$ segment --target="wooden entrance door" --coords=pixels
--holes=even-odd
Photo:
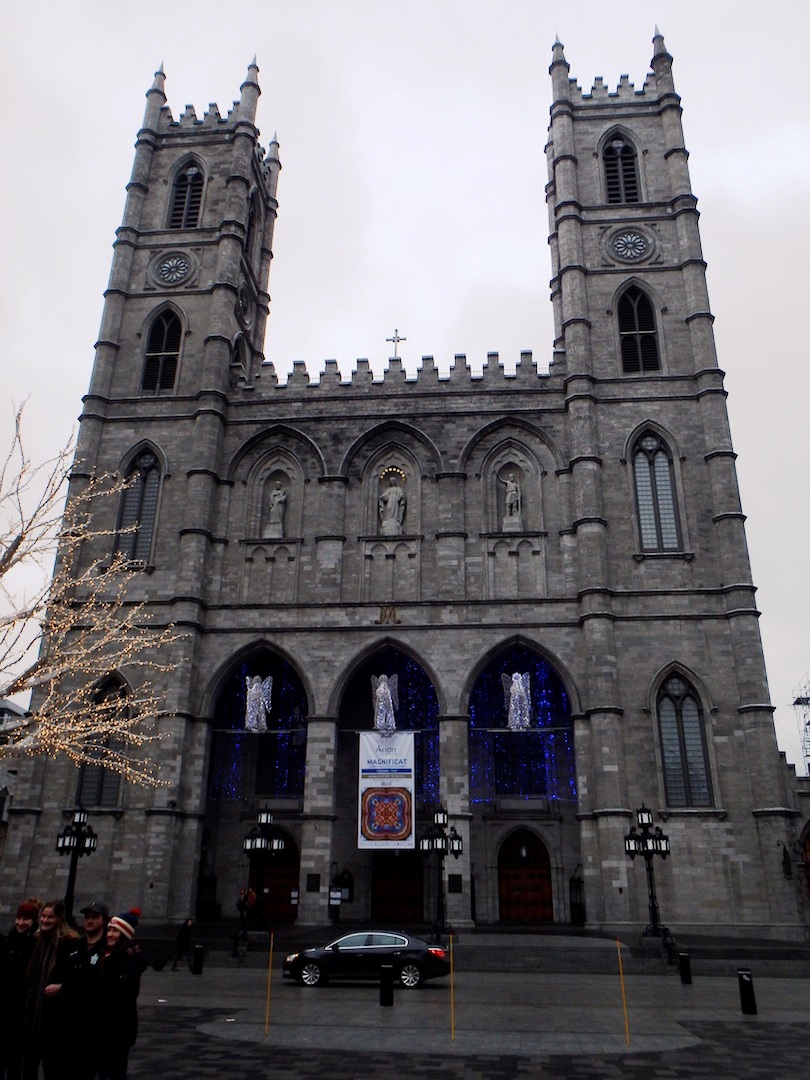
[[[257,899],[254,911],[249,919],[257,927],[271,926],[276,923],[294,922],[297,915],[297,906],[292,903],[292,892],[299,889],[300,856],[298,847],[292,837],[285,833],[285,847],[281,853],[256,855],[251,858],[250,886],[256,891]]]
[[[510,835],[501,846],[498,859],[499,901],[499,917],[501,922],[553,922],[553,908],[550,859],[547,848],[536,835],[527,829],[519,829]]]
[[[372,857],[371,896],[371,920],[395,923],[418,922],[423,920],[423,857],[419,851],[402,850],[398,852],[373,852]]]

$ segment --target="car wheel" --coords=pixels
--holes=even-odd
[[[325,981],[323,977],[322,970],[319,964],[315,961],[307,961],[301,967],[299,975],[299,979],[303,985],[313,987]]]
[[[410,962],[403,964],[399,972],[399,979],[402,986],[408,989],[413,989],[419,986],[422,981],[422,973],[420,968],[416,963]]]

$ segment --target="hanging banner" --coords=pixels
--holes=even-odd
[[[358,849],[413,849],[415,845],[413,822],[414,790],[414,733],[397,731],[390,732],[371,731],[359,733]]]

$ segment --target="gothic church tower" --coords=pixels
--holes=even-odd
[[[588,758],[589,785],[579,787],[585,874],[604,878],[622,840],[624,808],[638,800],[638,777],[647,769],[659,771],[673,848],[699,848],[695,824],[708,842],[713,833],[736,833],[734,863],[742,881],[773,860],[791,816],[774,734],[721,372],[717,364],[698,222],[670,54],[656,29],[651,71],[640,91],[624,75],[614,92],[599,77],[588,94],[571,78],[561,42],[555,42],[550,70],[554,93],[548,144],[548,199],[556,337],[555,369],[564,373],[575,518],[571,526],[588,688],[578,747],[580,769]],[[750,799],[753,829],[722,825],[728,807],[740,797]],[[646,695],[633,683],[629,669],[640,663],[655,675]],[[688,895],[706,869],[682,867],[681,886]],[[605,917],[617,917],[622,898],[605,890]],[[781,900],[764,909],[763,918],[779,920]],[[747,749],[739,760],[729,753],[734,743]],[[635,503],[635,515],[624,512],[629,500]],[[709,848],[723,847],[716,834]]]

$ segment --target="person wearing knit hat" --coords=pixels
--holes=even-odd
[[[98,1075],[101,1080],[126,1080],[129,1053],[136,1040],[138,1023],[137,1004],[141,976],[147,965],[143,952],[134,940],[141,912],[137,907],[111,917],[107,927],[107,946],[102,971],[103,994],[101,1000],[101,1061]]]
[[[130,942],[134,937],[139,921],[140,909],[134,908],[126,912],[113,916],[108,925],[108,937],[110,929],[116,930],[123,934]]]
[[[21,1033],[24,1007],[26,974],[35,944],[36,925],[41,904],[32,897],[20,903],[17,909],[14,925],[4,940],[0,934],[0,1077],[16,1077],[21,1076],[23,1049]]]

